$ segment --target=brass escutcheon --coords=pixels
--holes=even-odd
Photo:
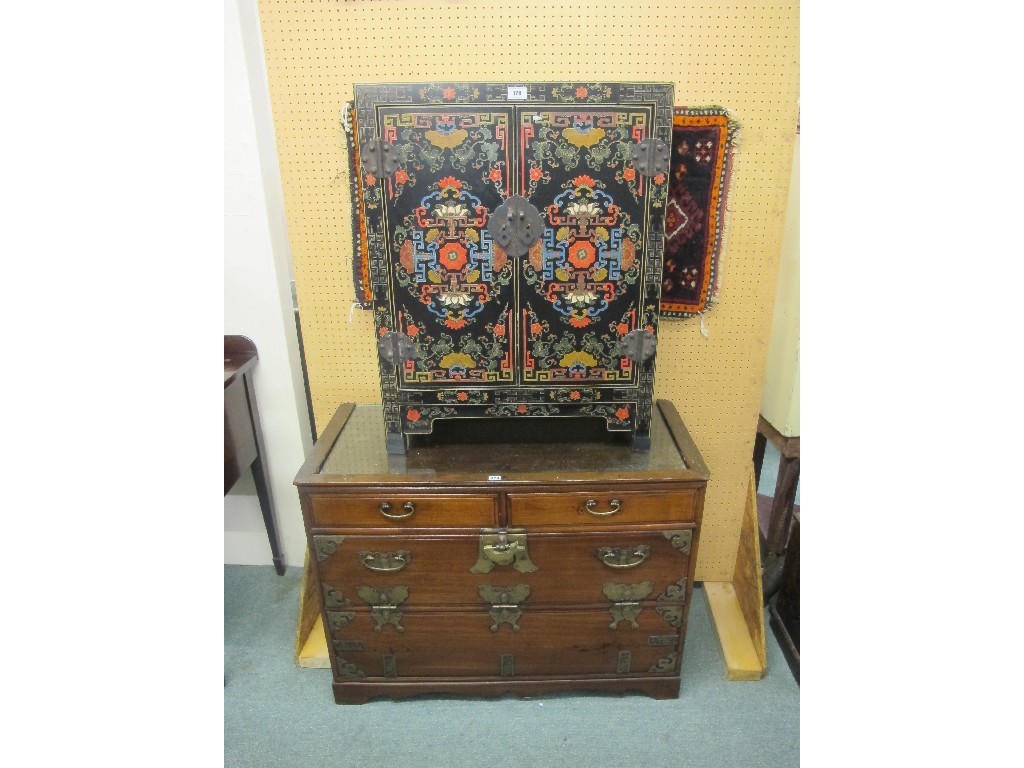
[[[509,624],[514,632],[521,631],[518,621],[522,614],[519,604],[526,600],[531,590],[530,586],[525,584],[505,586],[479,585],[478,591],[482,599],[492,604],[489,614],[492,620],[491,631],[497,632],[501,624],[505,623]]]
[[[398,632],[406,631],[401,625],[402,613],[397,607],[408,598],[409,588],[405,586],[399,586],[388,588],[379,588],[362,586],[357,589],[358,596],[371,606],[370,612],[376,623],[375,632],[381,632],[384,626],[389,624],[395,627]]]
[[[488,573],[497,565],[506,566],[510,565],[520,573],[532,573],[539,569],[532,563],[529,557],[526,532],[522,529],[482,529],[479,541],[478,561],[468,570],[473,573],[481,574]]]
[[[606,597],[614,602],[608,607],[613,619],[609,626],[612,629],[617,629],[618,624],[623,621],[627,621],[635,629],[640,627],[636,620],[641,612],[641,601],[647,598],[653,590],[653,584],[649,581],[635,584],[606,583],[603,587],[603,591]]]

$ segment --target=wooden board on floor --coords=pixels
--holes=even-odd
[[[751,637],[734,587],[731,582],[703,582],[704,592],[723,653],[728,680],[759,680],[763,678],[765,670],[756,652],[754,642]]]
[[[297,662],[298,666],[306,668],[330,668],[330,663],[326,641],[326,634],[324,630],[322,618],[318,616],[314,625],[299,655]]]
[[[763,671],[767,667],[765,616],[763,596],[763,571],[761,564],[756,488],[753,470],[751,468],[746,505],[742,523],[733,581],[738,602]]]
[[[315,581],[309,578],[309,553],[307,548],[304,566],[302,586],[300,590],[300,597],[294,659],[297,666],[308,668],[329,668],[330,666],[320,606],[320,596]]]
[[[767,670],[767,662],[759,531],[757,512],[756,484],[752,466],[748,481],[747,495],[732,582],[703,582],[705,595],[722,650],[728,680],[761,680]]]

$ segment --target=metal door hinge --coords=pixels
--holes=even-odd
[[[647,177],[654,176],[660,173],[667,173],[670,167],[671,152],[667,143],[657,138],[646,138],[634,145],[633,152],[634,167],[638,172]]]
[[[635,329],[622,337],[622,343],[624,354],[627,358],[636,363],[643,363],[653,357],[657,348],[657,338],[654,333],[646,329]]]
[[[414,341],[407,335],[399,332],[390,331],[381,336],[377,343],[378,355],[391,365],[403,365],[415,357],[416,346]]]
[[[375,138],[362,144],[360,148],[360,159],[365,170],[377,177],[388,176],[399,169],[398,148],[381,138]]]

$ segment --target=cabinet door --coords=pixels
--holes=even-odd
[[[398,168],[383,179],[363,178],[368,205],[378,205],[383,218],[383,234],[389,259],[385,267],[392,291],[376,308],[389,314],[393,329],[413,339],[415,355],[400,367],[398,387],[449,386],[453,384],[511,383],[515,380],[516,352],[513,347],[513,264],[487,231],[488,216],[508,194],[513,149],[510,143],[511,107],[428,105],[382,105],[375,110],[375,133],[396,150]]]
[[[652,115],[651,105],[596,105],[519,107],[516,114],[519,147],[518,189],[541,213],[545,231],[519,265],[521,329],[520,338],[524,384],[548,384],[584,382],[636,385],[638,369],[623,353],[622,336],[641,327],[656,331],[656,306],[646,301],[646,235],[651,216],[652,186],[665,186],[665,173],[647,179],[634,168],[633,153],[636,144],[651,135]]]

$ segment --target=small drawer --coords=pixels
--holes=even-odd
[[[642,492],[632,491],[614,492],[509,494],[510,526],[573,526],[601,524],[668,523],[691,522],[695,520],[698,500],[696,490],[687,489],[673,492]]]
[[[446,528],[453,527],[486,527],[494,524],[496,517],[496,496],[449,495],[406,493],[396,491],[370,495],[333,495],[311,494],[309,500],[313,527],[319,527]]]

